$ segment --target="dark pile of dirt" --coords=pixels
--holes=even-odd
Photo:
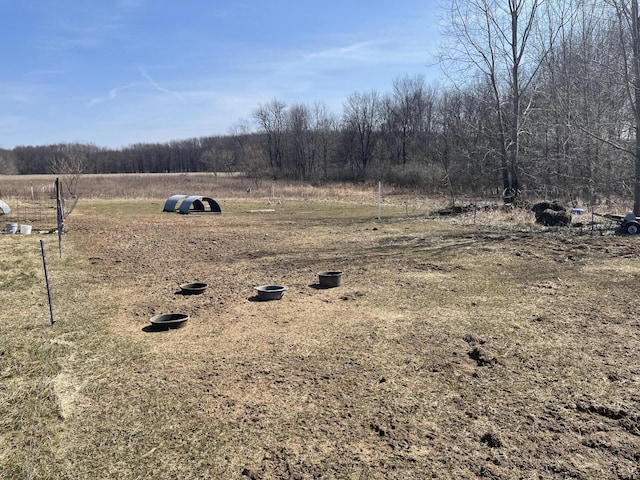
[[[550,202],[546,201],[542,201],[533,205],[532,210],[535,213],[536,223],[546,226],[568,226],[571,222],[571,216],[565,207],[557,201]]]

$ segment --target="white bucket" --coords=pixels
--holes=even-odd
[[[29,225],[22,224],[20,227],[20,233],[26,235],[32,234],[31,233],[32,227],[33,226]]]
[[[10,223],[6,223],[6,233],[9,234],[14,234],[16,233],[18,228],[18,224],[14,222],[8,222]]]

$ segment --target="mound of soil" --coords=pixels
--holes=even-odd
[[[544,201],[535,204],[532,208],[536,219],[536,223],[546,226],[568,226],[571,222],[571,216],[566,207],[555,201],[552,202]]]

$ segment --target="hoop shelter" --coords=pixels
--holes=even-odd
[[[163,208],[163,212],[178,212],[182,214],[197,213],[221,213],[221,209],[218,203],[211,198],[202,196],[192,195],[175,194],[167,199]]]
[[[8,204],[1,200],[0,201],[0,215],[5,215],[10,213],[11,211],[11,209]]]
[[[183,199],[187,198],[187,195],[175,194],[168,198],[165,203],[163,210],[165,212],[174,212],[178,210],[178,205]]]
[[[182,214],[197,213],[221,213],[221,209],[218,203],[214,200],[208,197],[198,196],[189,196],[182,201],[178,212]]]

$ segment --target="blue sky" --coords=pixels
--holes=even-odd
[[[435,62],[440,14],[437,0],[402,0],[395,2],[372,0],[325,0],[321,2],[281,0],[19,0],[0,0],[0,148],[67,142],[89,143],[115,148],[141,142],[164,142],[179,139],[228,133],[241,119],[250,119],[252,110],[274,98],[290,103],[323,101],[333,113],[340,114],[342,102],[354,91],[391,92],[394,78],[421,74],[434,83],[440,76]]]

